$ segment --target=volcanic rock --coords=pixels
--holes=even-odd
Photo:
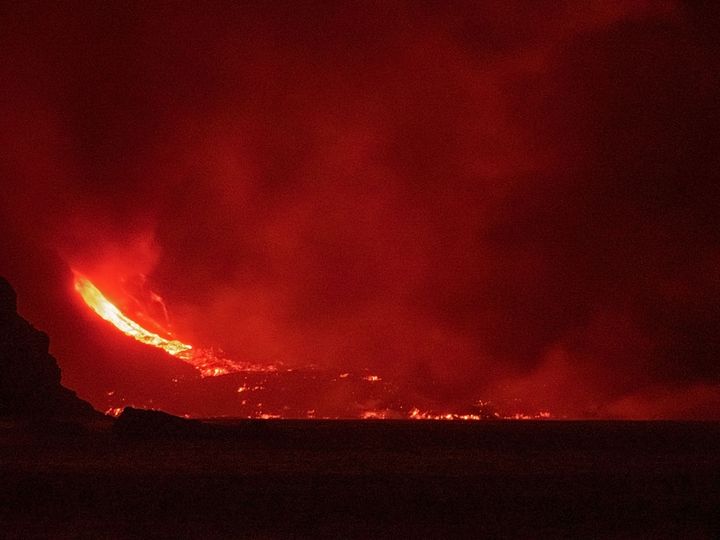
[[[47,334],[36,329],[17,313],[17,296],[13,288],[4,278],[0,277],[0,417],[23,418],[36,420],[55,419],[84,421],[103,417],[90,404],[78,398],[75,393],[60,384],[61,373],[55,358],[49,354],[49,338]]]
[[[137,438],[168,437],[176,437],[180,438],[191,437],[201,437],[219,434],[220,429],[197,420],[182,418],[157,410],[148,410],[126,407],[113,425],[112,432],[119,436]]]

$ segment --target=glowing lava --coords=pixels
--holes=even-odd
[[[183,357],[188,356],[188,351],[192,350],[192,346],[173,339],[166,339],[144,328],[131,319],[105,297],[99,289],[88,279],[76,273],[74,285],[75,289],[90,308],[103,319],[109,322],[123,333],[142,343],[159,348],[174,356]]]
[[[164,337],[143,327],[124,313],[116,306],[87,278],[78,272],[74,272],[74,287],[85,303],[90,308],[99,316],[124,334],[144,344],[158,348],[196,368],[203,377],[210,376],[216,376],[239,371],[273,371],[277,369],[273,366],[261,366],[233,361],[224,357],[213,349],[194,349],[192,345],[177,340]]]

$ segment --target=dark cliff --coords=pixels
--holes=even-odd
[[[89,420],[103,416],[91,407],[91,405],[77,397],[75,393],[60,384],[61,376],[60,369],[55,358],[49,354],[49,338],[47,334],[36,329],[17,313],[17,297],[13,288],[4,278],[0,277],[0,417],[47,418]]]

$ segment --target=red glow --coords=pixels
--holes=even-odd
[[[284,2],[87,2],[70,11],[59,3],[5,2],[2,11],[0,159],[0,272],[17,287],[24,316],[49,334],[66,383],[102,410],[132,403],[195,416],[434,417],[493,416],[473,409],[478,399],[491,401],[499,416],[533,417],[550,410],[555,418],[719,418],[720,298],[720,192],[717,180],[718,3],[653,0],[536,3],[517,0],[479,2],[315,2],[299,10]],[[150,276],[171,310],[149,289]],[[81,271],[84,282],[68,275],[68,266]]]

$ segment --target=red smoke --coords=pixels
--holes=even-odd
[[[379,374],[411,402],[435,403],[440,410],[487,399],[567,416],[718,417],[720,362],[720,227],[718,221],[718,64],[714,8],[650,0],[634,2],[540,3],[515,2],[274,4],[250,6],[219,2],[191,4],[102,3],[58,6],[28,3],[1,6],[0,173],[2,177],[0,270],[17,286],[24,315],[49,332],[67,384],[98,404],[112,391],[165,408],[209,414],[197,396],[174,391],[172,380],[192,373],[113,334],[78,309],[68,268],[72,265],[112,290],[127,276],[146,274],[171,308],[175,333],[190,343],[218,347],[241,361]]]

